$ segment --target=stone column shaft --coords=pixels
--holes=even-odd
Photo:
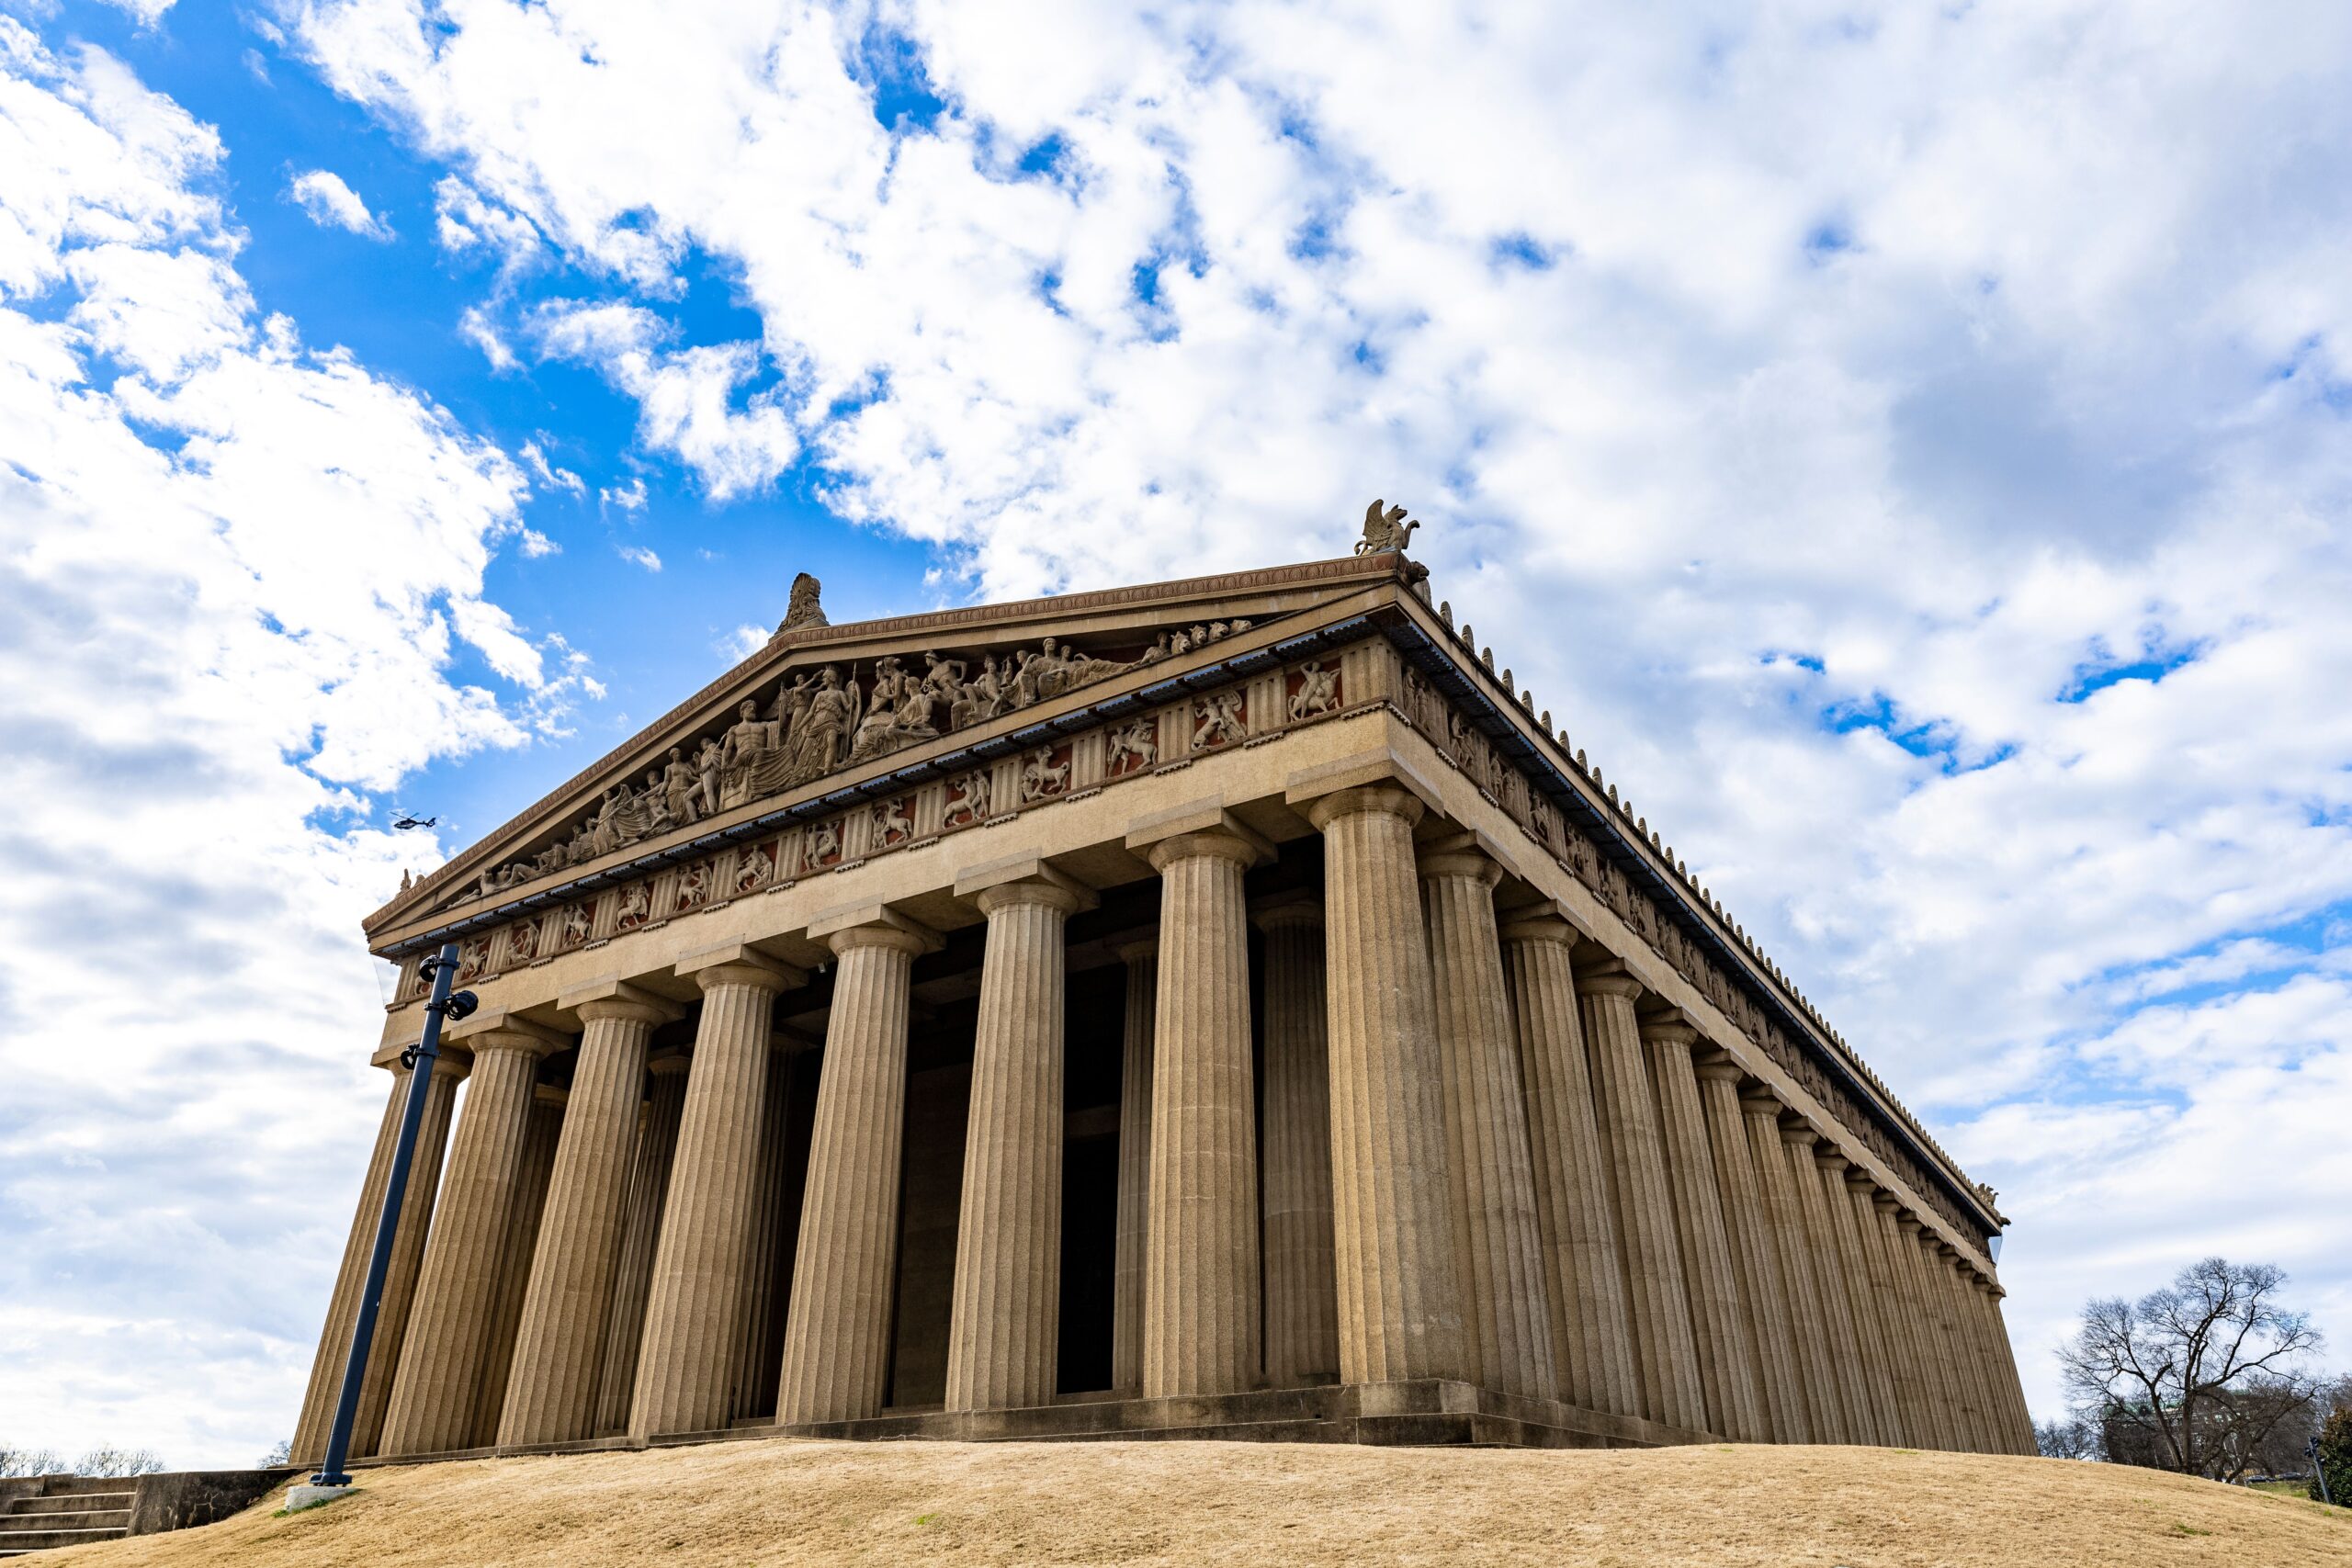
[[[635,1156],[651,1028],[673,1010],[647,1001],[617,998],[584,1002],[578,1010],[583,1027],[560,1134],[497,1438],[502,1445],[543,1444],[587,1439],[596,1434],[596,1400],[618,1264],[631,1165]]]
[[[1264,935],[1263,1098],[1265,1365],[1269,1387],[1282,1388],[1339,1374],[1339,1360],[1324,919],[1318,900],[1302,897],[1263,910],[1257,919]]]
[[[1524,1084],[1540,1234],[1544,1242],[1563,1399],[1584,1408],[1630,1417],[1644,1413],[1606,1166],[1596,1125],[1589,1060],[1578,1016],[1571,950],[1576,933],[1558,917],[1542,916],[1515,921],[1504,929]]]
[[[1981,1286],[1982,1311],[1993,1348],[1993,1374],[2006,1418],[2010,1452],[2030,1456],[2039,1450],[2033,1437],[2031,1416],[2024,1396],[2014,1354],[1999,1303],[2006,1292],[1996,1282]]]
[[[792,1063],[784,1049],[789,1037],[772,1033],[770,1063],[764,1088],[751,1224],[741,1285],[743,1299],[739,1312],[730,1401],[731,1418],[741,1419],[772,1415],[779,1373],[783,1280],[784,1190],[788,1167],[793,1087]]]
[[[1161,877],[1160,950],[1155,1025],[1151,1163],[1144,1315],[1143,1386],[1147,1398],[1239,1393],[1258,1382],[1261,1362],[1258,1173],[1244,870],[1263,852],[1248,839],[1224,830],[1180,834],[1150,845],[1148,857]]]
[[[1825,1144],[1816,1152],[1816,1179],[1820,1184],[1824,1213],[1840,1273],[1843,1277],[1861,1358],[1864,1386],[1871,1402],[1874,1425],[1883,1444],[1897,1447],[1909,1441],[1894,1374],[1893,1354],[1855,1227],[1846,1176],[1851,1166],[1843,1155]]]
[[[650,1062],[650,1088],[633,1162],[599,1376],[593,1437],[617,1434],[627,1429],[659,1234],[685,1100],[689,1057],[675,1051]]]
[[[1634,1321],[1636,1361],[1646,1418],[1691,1431],[1706,1431],[1708,1419],[1657,1110],[1634,1010],[1640,984],[1625,974],[1580,971],[1577,980],[1584,1033],[1591,1054],[1594,1093],[1601,1142],[1610,1162],[1612,1193]]]
[[[1816,1277],[1809,1258],[1809,1241],[1790,1179],[1790,1165],[1780,1133],[1781,1102],[1765,1091],[1742,1096],[1741,1108],[1767,1224],[1770,1233],[1788,1303],[1794,1348],[1805,1397],[1813,1442],[1842,1445],[1855,1440],[1839,1380],[1835,1371]]]
[[[1469,1369],[1456,1269],[1443,1099],[1429,956],[1417,886],[1412,829],[1422,812],[1419,800],[1400,788],[1381,786],[1345,790],[1313,801],[1308,815],[1325,837],[1326,940],[1337,1293],[1342,1380],[1352,1383],[1461,1376]]]
[[[1457,1257],[1475,1382],[1521,1397],[1557,1398],[1559,1384],[1521,1083],[1504,981],[1492,890],[1501,874],[1500,865],[1466,846],[1450,841],[1420,860],[1444,1082]]]
[[[766,1111],[774,1003],[778,994],[799,976],[746,952],[693,974],[704,994],[678,1140],[660,1230],[632,1398],[629,1430],[636,1437],[723,1428],[729,1419],[760,1168],[760,1142]]]
[[[395,1455],[452,1451],[472,1443],[478,1392],[492,1332],[514,1198],[523,1164],[537,1064],[549,1043],[539,1032],[492,1031],[466,1042],[476,1054],[471,1089],[455,1134],[440,1201],[425,1247],[410,1323],[384,1423],[381,1452]]]
[[[1692,1052],[1700,1043],[1696,1029],[1680,1021],[1653,1020],[1642,1024],[1642,1038],[1648,1048],[1671,1198],[1679,1241],[1710,1429],[1741,1442],[1768,1440],[1752,1333],[1733,1257],[1702,1107]]]
[[[1148,1232],[1154,1012],[1157,1005],[1157,944],[1148,939],[1122,946],[1119,954],[1125,965],[1118,1181],[1114,1274],[1113,1385],[1117,1390],[1139,1393],[1143,1383],[1143,1316],[1146,1241]]]
[[[1925,1327],[1903,1250],[1910,1246],[1895,1223],[1901,1205],[1892,1195],[1878,1191],[1871,1196],[1871,1217],[1892,1304],[1891,1313],[1901,1346],[1897,1366],[1909,1383],[1917,1447],[1951,1450],[1957,1446],[1950,1431],[1942,1390],[1928,1363]]]
[[[1935,1447],[1935,1428],[1923,1391],[1917,1362],[1916,1339],[1886,1253],[1877,1205],[1878,1189],[1867,1173],[1856,1168],[1847,1174],[1845,1190],[1852,1230],[1885,1343],[1889,1371],[1894,1386],[1897,1424],[1905,1445],[1923,1449]]]
[[[477,1393],[471,1447],[495,1445],[537,1247],[545,1204],[564,1118],[565,1091],[542,1084],[536,1089],[528,1118],[523,1157],[511,1206],[495,1310]]]
[[[1777,1252],[1764,1207],[1739,1102],[1740,1067],[1720,1055],[1698,1066],[1697,1079],[1729,1250],[1757,1362],[1761,1400],[1759,1415],[1772,1441],[1804,1444],[1812,1440],[1800,1359]]]
[[[899,1221],[913,959],[931,942],[927,933],[879,920],[831,932],[827,942],[839,959],[819,1085],[775,1411],[779,1425],[864,1419],[880,1415],[886,1398]]]
[[[372,1453],[401,1347],[407,1314],[435,1194],[457,1086],[469,1069],[469,1059],[458,1052],[454,1061],[445,1055],[426,1085],[426,1099],[379,1308],[351,1447],[354,1458]],[[340,1394],[412,1075],[396,1062],[391,1067],[392,1081],[322,1332],[291,1450],[292,1462],[311,1465],[322,1458]]]
[[[1876,1404],[1853,1317],[1852,1298],[1829,1225],[1815,1155],[1819,1136],[1810,1127],[1799,1122],[1782,1124],[1783,1156],[1804,1241],[1805,1256],[1814,1274],[1835,1378],[1847,1410],[1848,1441],[1867,1445],[1883,1445]]]
[[[1956,1253],[1946,1244],[1939,1243],[1931,1260],[1938,1296],[1938,1312],[1945,1326],[1951,1358],[1958,1375],[1964,1409],[1971,1426],[1973,1452],[1999,1452],[2001,1446],[1981,1358],[1965,1316],[1962,1276]]]
[[[1058,1313],[1064,1066],[1064,924],[1081,899],[1056,880],[1001,883],[978,894],[988,928],[975,1046],[945,1382],[945,1406],[956,1412],[1046,1404],[1056,1393]]]
[[[1931,1259],[1923,1228],[1917,1217],[1906,1213],[1897,1219],[1898,1239],[1894,1249],[1896,1270],[1905,1280],[1921,1353],[1923,1378],[1937,1406],[1937,1424],[1950,1451],[1970,1451],[1973,1433],[1966,1416],[1965,1403],[1951,1360],[1946,1328],[1932,1296]]]

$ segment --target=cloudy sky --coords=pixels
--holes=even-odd
[[[290,1429],[383,1089],[364,1062],[381,1015],[360,915],[726,668],[777,620],[794,571],[816,570],[835,619],[1340,554],[1373,494],[1410,505],[1436,584],[2006,1207],[2010,1318],[2036,1410],[2059,1407],[2050,1349],[2086,1295],[2144,1291],[2200,1253],[2278,1261],[2352,1364],[2352,10],[2330,0],[1477,6],[842,6],[255,0],[242,7],[0,0],[0,1442],[147,1444],[178,1466],[250,1462]],[[399,807],[441,817],[438,840],[389,829]]]

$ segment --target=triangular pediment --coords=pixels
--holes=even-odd
[[[943,756],[1009,754],[1075,711],[1101,712],[1104,697],[1183,681],[1391,598],[1419,570],[1385,552],[1257,571],[843,624],[786,624],[769,645],[524,813],[404,891],[366,923],[379,946],[417,924],[545,903],[645,861],[674,858],[708,836],[882,776],[924,768]],[[793,617],[807,614],[797,592]]]

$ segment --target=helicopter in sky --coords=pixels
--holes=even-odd
[[[407,830],[435,827],[437,823],[437,816],[419,818],[403,812],[390,826],[396,830]]]

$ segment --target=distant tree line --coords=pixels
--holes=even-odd
[[[56,1450],[18,1446],[0,1441],[0,1478],[68,1473],[92,1477],[129,1477],[162,1472],[165,1467],[163,1460],[152,1450],[104,1445],[90,1450],[69,1464]]]
[[[2304,1313],[2289,1308],[2279,1298],[2288,1276],[2271,1264],[2237,1265],[2211,1257],[2183,1269],[2171,1283],[2132,1302],[2117,1297],[2087,1303],[2075,1335],[2058,1353],[2070,1401],[2067,1416],[2035,1426],[2040,1450],[2047,1457],[2108,1461],[2235,1483],[2251,1476],[2308,1473],[2312,1441],[2329,1427],[2352,1449],[2352,1375],[2324,1373],[2315,1360],[2324,1341]]]

